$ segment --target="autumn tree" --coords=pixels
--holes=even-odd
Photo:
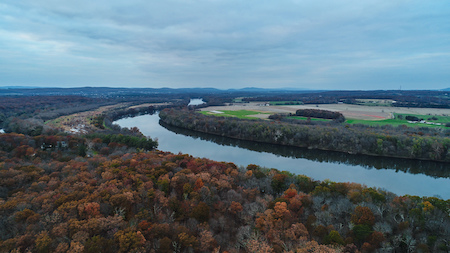
[[[357,225],[362,225],[373,226],[375,222],[375,217],[373,213],[370,209],[369,207],[357,206],[354,211],[354,212],[351,217],[352,224],[353,223]]]
[[[201,202],[191,210],[191,217],[192,217],[199,221],[200,223],[208,221],[208,220],[210,216],[210,208],[205,202]]]

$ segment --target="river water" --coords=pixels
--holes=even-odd
[[[158,149],[175,153],[186,153],[196,157],[206,158],[218,161],[232,162],[238,165],[246,166],[250,164],[256,164],[265,167],[288,171],[295,174],[302,174],[317,180],[329,179],[336,182],[356,182],[367,186],[385,189],[399,195],[435,196],[445,199],[450,199],[450,164],[402,159],[385,158],[357,155],[350,155],[343,153],[296,148],[237,140],[224,137],[205,134],[169,126],[162,126],[159,122],[159,116],[155,114],[122,119],[114,122],[122,127],[138,127],[144,135],[158,139]]]

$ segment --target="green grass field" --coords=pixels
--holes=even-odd
[[[393,119],[377,120],[364,120],[348,119],[345,123],[351,124],[355,124],[378,125],[390,125],[394,126],[405,125],[409,127],[445,127],[445,123],[450,123],[450,117],[448,116],[435,116],[425,115],[407,114],[395,114],[395,118]],[[407,116],[414,116],[420,118],[418,119],[423,119],[428,122],[440,123],[444,124],[444,125],[436,125],[420,123],[409,123],[405,118]],[[427,120],[432,117],[436,117],[438,119],[436,120]],[[399,118],[399,115],[401,115],[403,118]]]
[[[265,114],[269,114],[270,115],[272,113],[263,113],[255,111],[243,110],[234,111],[228,110],[222,110],[219,112],[224,112],[222,113],[214,113],[207,111],[201,111],[200,113],[207,115],[211,115],[229,117],[236,117],[244,119],[254,119],[257,117],[253,117],[249,115]]]
[[[307,120],[307,117],[293,116],[287,117],[289,119],[306,120]],[[332,121],[329,119],[315,118],[311,118],[311,121]]]
[[[438,127],[450,128],[450,127],[446,127],[445,124],[450,122],[450,116],[434,116],[426,115],[404,114],[395,114],[395,119],[373,120],[368,120],[348,119],[344,122],[347,124],[361,124],[373,126],[390,125],[395,126],[405,125],[409,127],[429,127],[440,128]],[[207,111],[201,111],[200,113],[207,115],[211,115],[229,117],[235,117],[243,119],[253,119],[258,118],[250,115],[265,114],[273,114],[271,113],[264,113],[255,111],[245,110],[231,111],[233,110],[220,110],[224,113],[214,113]],[[434,125],[421,123],[408,123],[408,120],[405,119],[406,116],[414,116],[424,120],[428,122],[440,123],[445,125]],[[307,117],[292,116],[288,118],[302,120],[307,120]],[[329,119],[311,118],[311,121],[330,121]],[[436,117],[436,120],[427,120],[432,117]],[[399,115],[401,115],[404,118],[399,118]]]
[[[442,127],[446,128],[450,128],[445,126],[445,124],[450,122],[450,116],[441,116],[406,114],[395,114],[395,119],[371,120],[348,119],[344,122],[347,124],[361,124],[373,126],[390,125],[395,126],[405,125],[409,127],[431,127],[438,128]],[[444,125],[435,125],[423,123],[410,123],[404,118],[407,116],[414,116],[420,118],[418,119],[423,119],[428,122],[438,123],[442,123]],[[292,116],[288,119],[307,120],[307,117]],[[331,121],[327,119],[311,118],[311,121]],[[438,118],[434,120],[428,119],[432,117]]]

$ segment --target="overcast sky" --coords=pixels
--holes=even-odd
[[[72,1],[50,0],[3,0],[0,4],[0,86],[80,87],[87,86],[171,88],[194,87],[239,88],[243,87],[329,89],[438,89],[450,87],[450,4],[448,0],[410,1],[336,0],[309,1],[221,0],[82,0]]]

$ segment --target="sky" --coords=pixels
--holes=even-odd
[[[97,86],[106,87],[180,88],[211,87],[222,89],[247,87],[352,90],[399,89],[441,89],[450,87],[450,5],[448,0],[398,0],[394,1],[356,0],[324,0],[320,1],[288,0],[269,1],[263,0],[95,0],[62,1],[58,0],[2,0],[0,4],[0,86],[71,87]]]

